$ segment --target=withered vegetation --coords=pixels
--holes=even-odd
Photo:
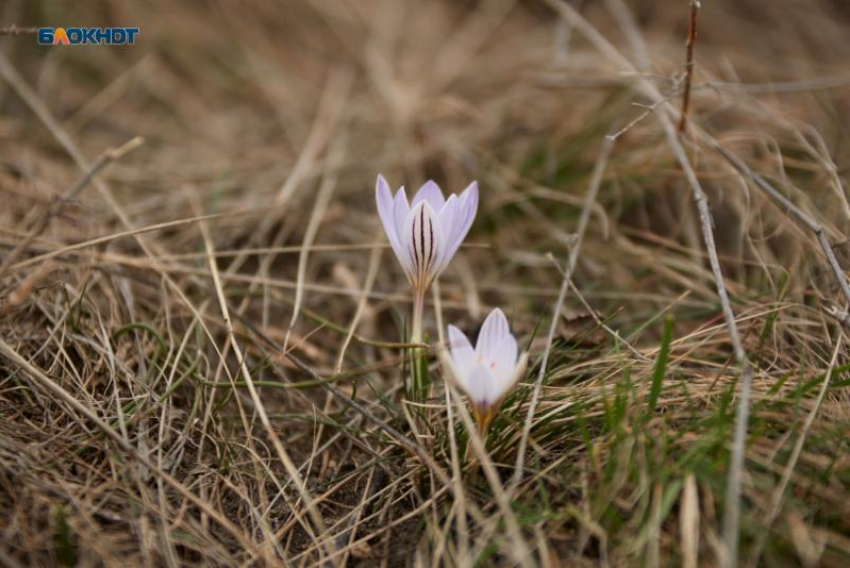
[[[847,268],[850,264],[850,68],[850,10],[842,0],[716,0],[698,9],[687,120],[681,120],[691,8],[687,0],[525,1],[219,1],[61,2],[10,0],[0,5],[0,343],[0,565],[380,565],[713,566],[847,566],[850,561],[850,373]],[[473,333],[491,307],[501,306],[531,357],[527,375],[492,423],[483,453],[467,428],[469,417],[432,356],[430,397],[420,406],[404,401],[405,341],[410,305],[408,287],[379,226],[373,186],[378,173],[411,191],[430,178],[453,192],[478,179],[482,200],[472,232],[426,307],[425,332],[438,344],[438,319]],[[141,27],[135,46],[39,47],[30,27],[84,25]],[[735,476],[735,417],[750,414],[737,436],[742,474]]]

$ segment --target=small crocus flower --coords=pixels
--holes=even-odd
[[[477,211],[478,199],[478,182],[473,182],[459,195],[453,194],[446,200],[438,185],[432,181],[426,182],[409,203],[403,186],[393,197],[389,186],[383,176],[378,175],[376,186],[376,196],[379,215],[392,248],[404,270],[415,294],[423,295],[434,279],[444,271],[469,231]]]
[[[527,353],[519,355],[516,338],[510,333],[508,322],[502,310],[496,308],[485,318],[474,349],[466,335],[454,326],[448,325],[448,336],[450,352],[447,362],[457,384],[466,394],[470,402],[481,430],[485,431],[502,401],[524,373],[527,361]]]

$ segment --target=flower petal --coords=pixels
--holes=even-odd
[[[506,384],[502,386],[503,397],[518,384],[525,374],[527,369],[529,356],[528,352],[524,352],[519,355],[517,362],[514,367],[514,372]]]
[[[457,196],[452,194],[448,199],[438,215],[438,219],[440,227],[441,241],[439,249],[440,253],[438,260],[438,266],[437,275],[442,274],[452,257],[447,254],[451,240],[451,234],[453,231],[460,207],[460,202]]]
[[[449,324],[448,329],[448,343],[455,372],[456,372],[456,380],[465,390],[469,373],[472,368],[475,364],[475,352],[471,344],[465,334],[455,326]]]
[[[383,176],[379,174],[377,178],[376,187],[376,199],[379,216],[389,241],[396,255],[400,255],[401,249],[395,217],[394,208],[394,203],[390,188]]]
[[[479,192],[477,182],[472,182],[461,194],[458,201],[458,210],[455,214],[451,230],[451,234],[447,239],[447,245],[444,255],[443,262],[446,266],[453,257],[471,228],[477,212]],[[449,229],[444,226],[444,231]]]
[[[419,202],[424,200],[429,203],[435,212],[439,213],[445,204],[445,199],[440,188],[433,180],[429,180],[421,187],[414,197],[411,203],[411,207],[415,207]]]
[[[495,387],[495,382],[491,373],[485,366],[475,364],[469,372],[467,379],[467,384],[464,389],[467,395],[474,405],[479,406],[489,406],[497,401]]]
[[[410,208],[406,194],[405,188],[402,186],[395,195],[393,209],[395,222],[396,232],[398,236],[398,240],[403,249],[404,240],[402,231],[404,227],[405,222],[410,211]]]
[[[434,211],[428,202],[420,201],[407,216],[401,238],[409,261],[410,271],[408,275],[411,281],[411,285],[418,289],[423,290],[428,287],[436,274],[438,267],[436,263],[440,256],[439,251],[441,240],[440,227]]]
[[[447,199],[445,204],[439,212],[438,217],[442,228],[446,231],[448,236],[452,232],[448,229],[454,228],[457,215],[460,205],[460,201],[458,195],[453,194]]]
[[[486,318],[479,333],[476,345],[476,354],[482,364],[488,364],[493,361],[496,355],[503,338],[510,335],[510,331],[508,321],[501,309],[495,308]]]
[[[494,377],[498,393],[498,398],[504,396],[512,387],[515,381],[515,377],[517,368],[517,361],[518,349],[517,342],[514,336],[508,333],[499,342],[489,362],[489,368]]]

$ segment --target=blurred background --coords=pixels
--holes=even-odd
[[[433,177],[448,191],[458,191],[474,178],[482,183],[484,213],[472,236],[497,248],[475,266],[470,254],[446,280],[456,282],[476,270],[478,285],[493,286],[509,274],[543,284],[560,280],[551,263],[530,254],[548,251],[563,255],[586,183],[604,137],[643,115],[646,102],[632,89],[636,79],[595,49],[542,2],[180,2],[90,2],[83,6],[61,2],[4,2],[2,20],[22,26],[139,26],[142,34],[134,47],[76,46],[72,49],[38,46],[31,36],[3,37],[5,55],[89,162],[105,150],[142,135],[144,146],[110,168],[110,188],[134,228],[190,215],[188,190],[206,213],[264,209],[259,236],[254,217],[218,221],[217,247],[230,249],[270,239],[298,244],[309,216],[286,213],[312,210],[321,181],[332,176],[332,194],[317,241],[371,243],[379,235],[371,197],[375,174],[382,171],[392,185],[413,188]],[[763,170],[798,185],[820,211],[846,210],[846,197],[837,196],[827,169],[813,167],[828,156],[839,167],[846,162],[847,62],[847,9],[842,2],[785,0],[781,2],[714,2],[700,14],[693,110],[698,123],[757,159]],[[700,241],[687,211],[689,199],[655,120],[640,120],[620,138],[592,230],[610,231],[617,223],[699,249]],[[69,154],[20,99],[7,89],[2,100],[7,182],[3,224],[13,226],[80,174]],[[688,2],[629,2],[628,6],[649,51],[639,63],[628,32],[606,1],[574,4],[670,98],[680,98],[688,20]],[[747,208],[748,194],[739,190],[712,194],[720,243],[726,254],[749,257],[742,226],[756,224],[759,238],[776,242],[785,267],[799,254],[793,229],[776,228]],[[641,259],[610,235],[587,243],[585,274],[591,287],[600,279],[630,291]],[[118,221],[113,207],[87,192],[57,228],[65,238],[89,239]],[[197,231],[190,227],[186,239],[168,243],[171,253],[195,251]],[[369,254],[344,253],[342,263],[363,273]],[[313,277],[341,256],[317,254],[309,266]],[[269,268],[287,270],[281,258]]]

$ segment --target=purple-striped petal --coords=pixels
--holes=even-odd
[[[476,181],[472,183],[459,195],[452,195],[446,200],[437,184],[432,181],[426,182],[409,203],[403,186],[393,197],[389,185],[383,176],[379,174],[376,185],[376,199],[380,218],[391,245],[411,283],[420,288],[425,288],[444,271],[469,231],[474,220],[478,203],[478,189]]]
[[[440,226],[433,208],[425,201],[420,201],[409,213],[404,226],[402,238],[410,269],[408,275],[412,285],[419,290],[423,290],[428,287],[436,274],[438,255],[438,248],[441,241]]]

